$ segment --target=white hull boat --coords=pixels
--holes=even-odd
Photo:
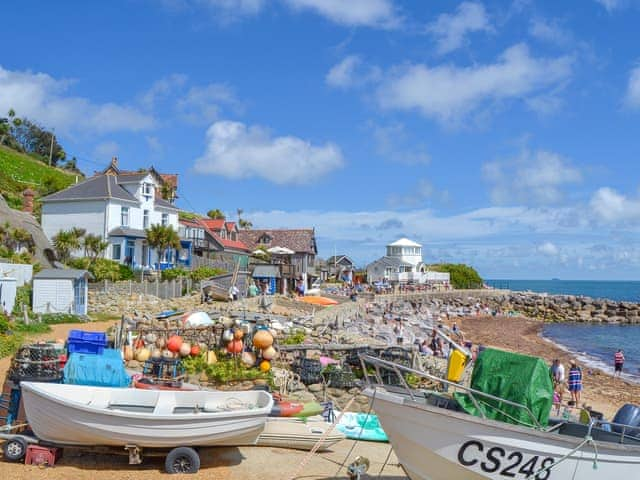
[[[264,391],[224,392],[210,391],[172,391],[113,388],[44,383],[22,382],[21,386],[27,420],[35,435],[41,440],[57,444],[69,445],[114,446],[135,445],[139,447],[163,448],[185,446],[253,445],[264,428],[266,419],[273,406],[272,396]]]
[[[321,440],[318,451],[323,451],[328,449],[336,443],[344,439],[345,435],[338,431],[333,424],[323,421],[305,420],[294,418],[280,418],[274,417],[268,419],[264,429],[257,441],[256,445],[263,446],[304,450],[310,451]]]
[[[414,391],[383,385],[379,382],[362,392],[371,399],[373,407],[400,463],[411,480],[478,480],[482,479],[551,480],[592,480],[640,478],[640,437],[636,437],[638,428],[610,423],[614,431],[603,428],[601,423],[594,421],[587,425],[563,420],[550,427],[535,427],[498,421],[474,416],[460,410],[457,403],[439,394],[423,390]],[[383,368],[392,370],[402,377],[404,371],[432,379],[437,377],[369,356],[360,356],[365,363],[374,365],[378,373]],[[440,379],[451,387],[465,391],[475,402],[490,395]],[[492,397],[504,406],[527,408],[508,400]]]

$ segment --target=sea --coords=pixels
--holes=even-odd
[[[640,325],[623,325],[568,323],[546,324],[543,329],[543,336],[557,344],[574,355],[589,368],[599,369],[611,373],[613,372],[613,356],[618,348],[623,349],[625,356],[625,366],[623,374],[629,380],[640,382]],[[619,301],[640,302],[640,281],[591,281],[569,280],[487,280],[486,283],[497,288],[505,288],[515,291],[531,291],[540,293],[578,295]]]

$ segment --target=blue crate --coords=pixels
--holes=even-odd
[[[69,354],[74,353],[81,353],[102,355],[102,354],[107,343],[106,334],[103,332],[89,332],[78,330],[71,330],[68,337],[68,350]]]

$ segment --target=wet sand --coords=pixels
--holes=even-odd
[[[555,357],[561,360],[568,374],[569,362],[573,357],[566,351],[549,341],[541,337],[543,322],[521,317],[490,317],[468,317],[458,320],[458,324],[465,335],[465,339],[472,341],[474,345],[482,344],[521,353],[542,357],[550,364]],[[640,398],[640,385],[623,379],[615,378],[611,375],[578,362],[583,371],[583,387],[581,403],[585,403],[597,411],[603,412],[610,420],[624,403],[637,403]],[[565,392],[563,399],[565,403],[570,397],[569,392]]]

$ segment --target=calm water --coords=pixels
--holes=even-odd
[[[575,354],[584,362],[593,367],[613,372],[613,355],[618,348],[622,348],[626,359],[624,372],[630,380],[640,381],[640,325],[579,324],[569,323],[544,325],[543,335],[566,348]],[[508,288],[515,291],[530,291],[543,293],[579,295],[621,301],[640,302],[640,281],[584,281],[562,280],[487,280],[487,284],[500,288]]]
[[[544,336],[563,346],[580,357],[582,361],[594,367],[613,372],[613,356],[618,348],[622,348],[625,355],[624,373],[632,379],[640,382],[640,325],[616,325],[559,323],[545,325],[543,332]]]
[[[587,281],[565,280],[486,280],[486,284],[499,288],[507,288],[516,291],[525,291],[529,290],[535,292],[554,294],[558,294],[581,295],[596,298],[603,298],[620,301],[640,302],[640,281]]]

